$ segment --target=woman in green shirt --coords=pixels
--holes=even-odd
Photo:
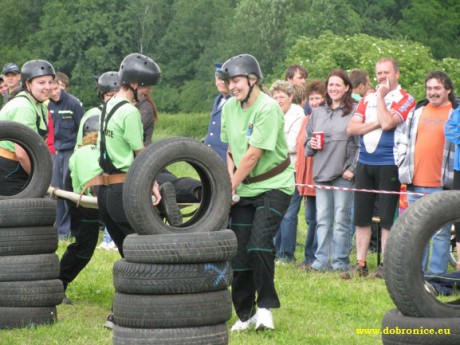
[[[55,73],[53,66],[48,62],[44,60],[33,60],[27,62],[22,66],[21,73],[22,83],[24,90],[20,92],[4,106],[0,112],[0,121],[13,121],[24,124],[39,134],[45,139],[47,135],[47,119],[48,111],[46,106],[43,102],[49,99]],[[0,195],[10,196],[19,193],[27,182],[31,171],[31,164],[28,156],[26,152],[21,146],[10,141],[0,141]]]
[[[227,164],[232,184],[232,192],[241,196],[240,201],[231,207],[231,229],[235,232],[238,242],[238,251],[232,263],[234,274],[232,289],[232,300],[239,319],[232,327],[232,331],[245,330],[254,325],[257,329],[274,329],[271,308],[279,308],[280,304],[274,283],[274,247],[273,240],[289,204],[291,196],[294,191],[294,169],[290,163],[284,128],[283,114],[277,102],[260,90],[262,74],[259,64],[253,56],[244,53],[227,60],[222,67],[224,78],[233,97],[228,100],[222,111],[222,126],[221,137],[222,141],[228,143]]]

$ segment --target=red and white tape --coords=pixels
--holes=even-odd
[[[344,191],[363,192],[371,193],[384,194],[410,195],[420,196],[424,196],[429,195],[424,193],[411,192],[405,191],[407,192],[390,191],[382,190],[366,189],[362,189],[343,187],[321,185],[299,184],[296,183],[296,186],[299,186],[311,188],[327,190],[340,190]]]

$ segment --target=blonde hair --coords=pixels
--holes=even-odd
[[[294,88],[293,103],[301,105],[300,104],[304,101],[305,101],[307,97],[306,94],[306,88],[302,85],[296,84],[291,86]]]
[[[91,145],[97,145],[98,133],[97,131],[94,132],[90,132],[86,134],[83,138],[82,142],[82,146]]]
[[[294,96],[294,94],[295,92],[293,87],[292,84],[287,81],[280,80],[276,80],[272,85],[270,89],[270,93],[272,93],[276,91],[284,92],[285,93],[289,96]]]

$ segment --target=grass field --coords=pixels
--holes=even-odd
[[[272,331],[257,332],[253,330],[230,335],[230,345],[330,345],[334,344],[347,345],[368,345],[381,344],[380,335],[358,335],[356,329],[379,329],[384,313],[394,307],[382,280],[358,279],[343,281],[334,273],[306,273],[291,265],[276,265],[276,284],[282,307],[273,311],[276,330]],[[112,333],[102,327],[106,317],[110,310],[114,292],[112,280],[112,268],[115,261],[120,259],[119,253],[96,250],[94,257],[87,267],[68,288],[67,295],[74,301],[73,305],[58,305],[58,323],[29,329],[0,330],[0,345],[49,345],[54,344],[79,345],[112,344]],[[190,136],[200,139],[206,134],[208,114],[197,115],[198,121],[191,115],[183,114],[178,116],[162,116],[155,130],[154,139],[177,135],[185,136],[194,122],[196,126]],[[303,243],[305,239],[306,225],[301,211],[299,221],[298,242]],[[376,266],[376,255],[371,255],[367,261],[372,271]],[[303,259],[303,248],[298,246],[296,256],[299,261]],[[57,253],[61,256],[66,248],[61,242]],[[237,320],[234,312],[232,318],[228,323],[229,327]],[[352,263],[356,259],[352,255]]]
[[[276,264],[276,284],[282,305],[280,309],[274,310],[275,331],[257,332],[253,330],[230,335],[230,345],[266,345],[296,344],[328,345],[333,344],[350,345],[381,344],[380,335],[357,335],[356,328],[379,328],[384,313],[394,307],[382,280],[360,279],[356,278],[350,281],[342,281],[335,273],[305,273],[292,265]],[[67,294],[74,301],[73,305],[58,305],[58,322],[53,325],[27,329],[5,330],[0,331],[0,345],[25,345],[64,344],[69,345],[112,344],[111,332],[102,327],[106,316],[110,309],[114,291],[112,283],[112,271],[113,263],[120,258],[118,253],[96,250],[93,260],[69,287]],[[298,242],[302,242],[305,237],[305,222],[300,218]],[[371,268],[375,268],[376,260],[373,255],[369,260]],[[61,243],[57,254],[62,255],[66,245]],[[302,258],[302,249],[299,245],[296,255],[298,259]],[[228,324],[230,326],[237,320],[234,313]]]

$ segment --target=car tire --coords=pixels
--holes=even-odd
[[[232,259],[236,253],[237,247],[237,242],[235,234],[232,230],[222,230],[213,232],[186,234],[150,235],[140,235],[134,234],[126,236],[123,246],[123,250],[125,259],[130,262],[142,263],[165,264],[201,263],[227,261]]]
[[[180,328],[210,326],[224,323],[231,318],[232,308],[230,293],[228,290],[190,294],[156,295],[143,295],[123,294],[116,291],[113,304],[113,313],[115,324],[123,327],[134,328],[146,328],[150,329],[159,328]]]
[[[229,175],[225,165],[222,160],[213,150],[202,143],[193,139],[176,137],[162,140],[150,145],[137,156],[127,174],[123,188],[123,202],[127,218],[136,233],[143,235],[156,234],[185,233],[210,232],[219,230],[227,227],[228,216],[231,204],[231,185]],[[202,185],[201,201],[199,206],[190,218],[179,226],[172,226],[165,223],[160,215],[152,204],[151,193],[155,177],[170,164],[180,161],[189,163],[197,172],[200,178]]]
[[[0,256],[0,282],[13,281],[51,280],[59,278],[60,271],[59,260],[58,256],[55,254],[39,254],[35,255]]]
[[[228,332],[226,324],[199,327],[183,328],[159,329],[138,329],[115,326],[113,330],[113,345],[181,345],[185,344],[190,345],[228,345]]]
[[[383,318],[381,331],[382,333],[382,340],[384,345],[455,345],[460,344],[460,318],[430,318],[410,317],[404,316],[398,309],[394,309],[387,312]],[[444,333],[444,330],[448,330],[449,334],[439,334],[440,330]],[[428,334],[431,332],[436,332],[436,334]],[[427,332],[427,334],[419,334],[423,332]],[[412,334],[406,334],[410,332]]]
[[[0,195],[0,199],[41,198],[46,194],[51,182],[52,172],[52,159],[46,142],[34,131],[23,124],[11,121],[0,121],[0,139],[12,141],[23,147],[28,154],[31,162],[32,172],[28,182],[22,191],[17,194],[10,196]]]
[[[184,264],[151,264],[131,263],[123,259],[116,262],[113,269],[113,278],[115,290],[126,294],[139,294],[143,295],[154,294],[188,294],[224,290],[231,284],[233,272],[229,261],[210,263]]]
[[[459,220],[460,198],[460,191],[444,191],[431,194],[422,198],[408,208],[394,224],[386,245],[385,260],[385,280],[388,291],[397,308],[401,311],[404,316],[436,318],[460,318],[460,306],[456,303],[443,303],[427,292],[424,287],[425,282],[421,266],[422,257],[424,249],[434,233],[442,226]]]

